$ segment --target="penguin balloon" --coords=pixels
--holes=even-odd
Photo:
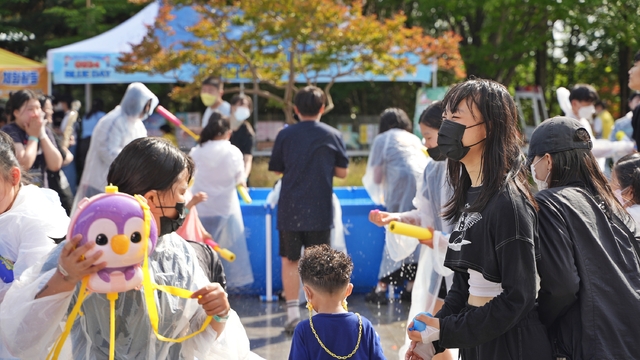
[[[157,230],[154,219],[147,210],[146,214],[139,201],[131,195],[117,192],[117,186],[107,186],[105,194],[96,195],[89,199],[86,198],[79,203],[78,208],[72,217],[67,238],[71,239],[75,235],[81,234],[82,238],[79,245],[94,241],[96,245],[84,255],[89,256],[100,250],[104,252],[97,262],[106,262],[107,266],[102,270],[90,276],[87,286],[89,290],[98,293],[113,293],[124,292],[139,287],[142,282],[143,276],[141,266],[144,259],[145,248],[143,241],[145,230],[145,215],[148,219],[146,224],[150,224],[148,243],[148,254],[152,253],[157,241]]]

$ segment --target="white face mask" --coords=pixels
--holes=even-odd
[[[533,179],[536,184],[539,191],[540,191],[548,189],[548,185],[547,180],[550,174],[550,171],[547,175],[544,180],[539,180],[536,173],[535,166],[538,163],[544,158],[542,157],[536,162],[532,164],[531,165],[531,171]]]
[[[595,109],[594,105],[588,105],[590,106],[581,107],[578,112],[578,117],[582,119],[583,118],[588,120],[592,120]]]
[[[625,200],[622,195],[622,190],[620,189],[614,190],[614,192],[615,196],[622,206],[626,208],[628,205],[629,200]]]
[[[238,121],[243,121],[249,118],[250,114],[250,110],[247,107],[241,106],[237,108],[234,113],[234,118]]]

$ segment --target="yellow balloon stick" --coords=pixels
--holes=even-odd
[[[252,203],[252,200],[248,192],[247,188],[242,185],[237,185],[237,190],[241,197],[244,201],[245,203],[250,204]]]
[[[406,236],[411,237],[422,240],[427,240],[431,239],[433,235],[430,230],[420,227],[395,221],[391,221],[389,225],[389,229],[392,233]]]

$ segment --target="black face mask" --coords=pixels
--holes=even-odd
[[[462,140],[465,130],[482,124],[483,122],[467,127],[461,124],[445,119],[439,129],[437,142],[441,152],[448,158],[456,161],[460,161],[466,156],[472,146],[473,147],[486,139],[484,139],[474,144],[467,146],[462,145]]]
[[[441,150],[440,146],[436,146],[436,147],[429,148],[427,151],[430,157],[435,161],[443,161],[447,159],[447,157]]]
[[[163,216],[160,217],[160,230],[159,237],[177,231],[179,227],[183,224],[186,216],[185,213],[185,202],[177,202],[174,207],[178,214],[178,218],[174,219],[164,216],[164,208],[172,208],[168,206],[157,206],[162,209]]]

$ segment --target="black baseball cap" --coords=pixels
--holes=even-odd
[[[577,131],[581,129],[587,131],[585,127],[578,120],[567,117],[554,117],[543,122],[535,129],[531,136],[528,152],[528,160],[530,164],[536,156],[548,153],[554,153],[576,149],[592,149],[593,145],[591,140],[587,141],[581,141],[575,136]]]

